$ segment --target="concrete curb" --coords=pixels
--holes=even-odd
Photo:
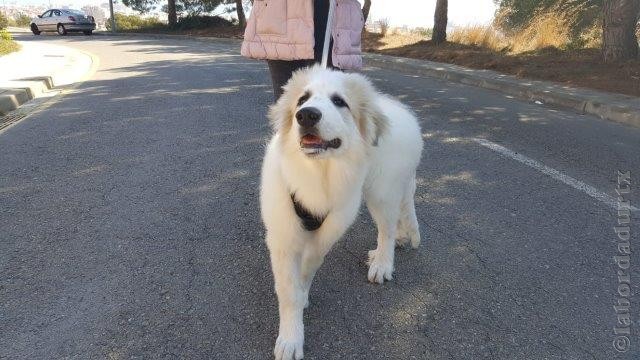
[[[0,89],[0,116],[3,116],[19,108],[23,104],[37,97],[44,92],[53,88],[52,82],[49,77],[48,80],[36,80],[22,81],[12,84],[12,88],[6,88]]]
[[[539,101],[546,104],[570,108],[582,113],[595,115],[604,119],[640,128],[640,99],[635,97],[587,89],[575,88],[543,81],[518,79],[514,76],[503,74],[488,70],[477,70],[449,64],[375,54],[365,54],[366,65],[408,73],[439,78],[455,82],[501,92],[522,99],[532,101]]]
[[[29,101],[42,96],[49,91],[61,89],[61,87],[72,84],[83,79],[86,74],[90,72],[95,61],[91,55],[74,49],[68,49],[73,55],[69,56],[69,60],[63,67],[59,68],[45,76],[36,76],[7,81],[0,84],[0,116],[4,116],[17,109],[22,105]]]
[[[532,101],[539,101],[545,104],[569,108],[584,114],[596,115],[603,119],[635,127],[640,127],[640,99],[635,97],[567,86],[544,81],[519,79],[514,76],[503,74],[488,70],[477,70],[449,64],[369,53],[365,53],[364,58],[366,65],[408,73],[444,79],[450,81],[501,92],[522,99]],[[182,35],[139,33],[103,33],[99,35],[132,36],[154,38],[223,42],[233,44],[240,44],[242,39]]]
[[[235,38],[213,37],[209,36],[202,36],[184,35],[172,34],[150,33],[131,33],[119,32],[115,33],[107,32],[94,32],[94,35],[107,36],[127,36],[144,37],[158,39],[167,39],[186,40],[208,42],[219,42],[233,44],[241,44],[242,40],[243,39]]]

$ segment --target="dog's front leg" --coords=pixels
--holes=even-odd
[[[319,239],[315,239],[308,243],[307,243],[303,251],[302,262],[301,269],[305,295],[305,308],[309,307],[309,293],[314,278],[317,271],[322,264],[327,253],[330,248],[330,245],[319,243]]]
[[[275,359],[280,360],[303,359],[303,353],[304,332],[303,317],[303,310],[305,303],[305,285],[302,278],[301,270],[302,252],[284,248],[270,249],[272,265],[275,283],[275,288],[278,299],[280,323],[279,328],[279,333],[274,350]]]

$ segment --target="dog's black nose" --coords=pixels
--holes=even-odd
[[[311,107],[306,107],[299,110],[298,111],[295,116],[300,126],[304,128],[309,128],[315,126],[321,118],[322,114],[317,108]]]

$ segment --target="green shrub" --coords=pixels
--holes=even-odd
[[[23,13],[20,13],[14,20],[15,26],[20,27],[29,27],[31,23],[31,18],[27,15]]]
[[[5,29],[1,29],[0,32],[0,40],[5,41],[12,41],[13,39],[11,34]]]
[[[11,52],[19,50],[20,46],[14,41],[13,40],[11,34],[5,29],[0,29],[0,56],[3,55],[7,54]]]
[[[210,28],[219,27],[229,27],[234,25],[233,22],[218,16],[196,15],[188,15],[190,16],[183,17],[179,19],[176,25],[177,29],[185,30],[196,29]]]
[[[117,31],[140,30],[147,29],[160,28],[166,26],[161,22],[154,18],[143,18],[137,15],[133,15],[115,14],[116,25]],[[111,19],[109,18],[106,23],[107,30],[111,30]]]

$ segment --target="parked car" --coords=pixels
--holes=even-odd
[[[96,28],[95,20],[92,16],[88,16],[81,11],[68,9],[51,9],[46,11],[42,14],[32,19],[30,27],[34,35],[40,35],[41,32],[50,31],[55,31],[60,35],[65,35],[69,32],[82,32],[86,35],[91,35],[93,30]]]

